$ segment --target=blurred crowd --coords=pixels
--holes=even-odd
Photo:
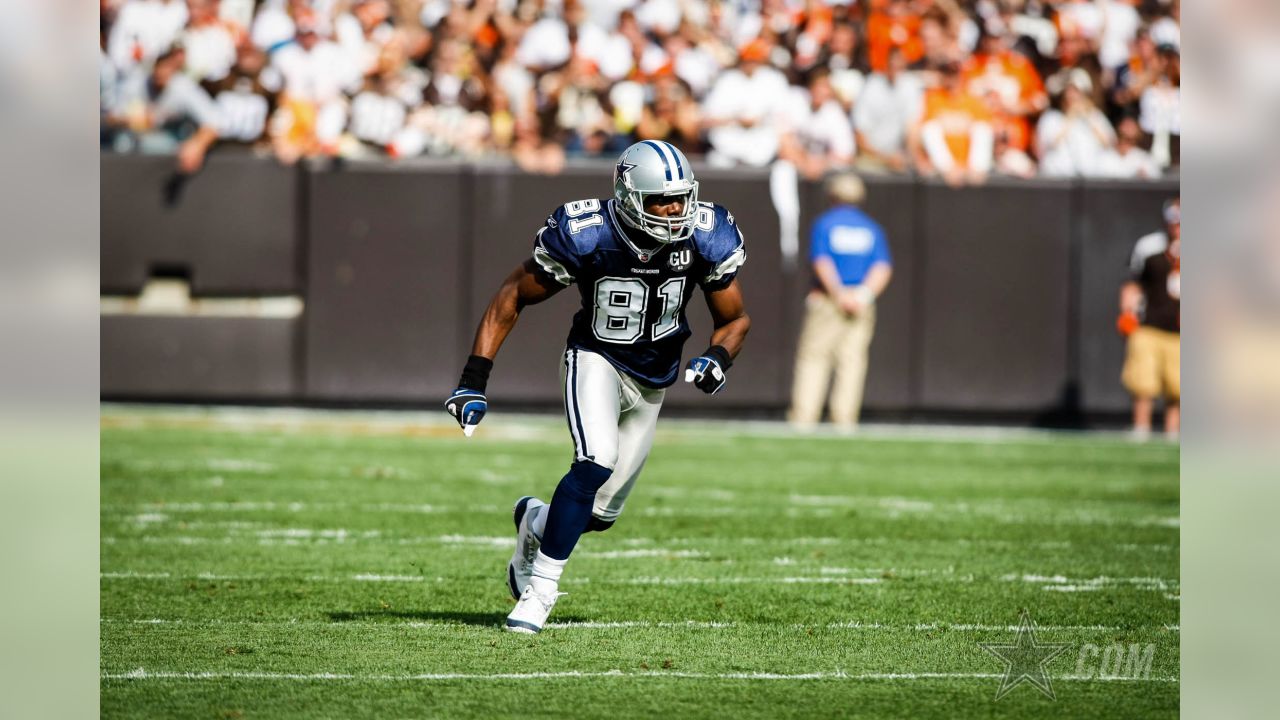
[[[638,139],[664,139],[716,166],[767,166],[784,159],[809,179],[839,168],[939,176],[954,185],[981,182],[992,175],[1150,178],[1176,171],[1180,152],[1180,0],[457,0],[101,0],[101,142],[105,151],[175,153],[183,171],[194,172],[214,145],[241,145],[290,163],[305,157],[510,157],[528,172],[557,173],[568,156],[611,156]]]

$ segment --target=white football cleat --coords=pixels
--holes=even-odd
[[[513,598],[519,600],[530,579],[534,560],[541,543],[541,538],[531,530],[532,523],[539,514],[546,511],[548,505],[537,498],[526,496],[519,499],[513,508],[513,519],[516,529],[516,541],[514,553],[508,566],[507,579],[508,588]]]
[[[548,617],[559,597],[567,593],[556,592],[549,595],[539,595],[530,584],[525,589],[515,607],[505,620],[505,630],[525,634],[535,634],[540,632],[545,625]]]

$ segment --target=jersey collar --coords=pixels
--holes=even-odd
[[[616,201],[611,199],[607,201],[608,215],[617,235],[621,238],[623,242],[637,257],[642,262],[647,263],[671,245],[660,244],[657,248],[650,250],[645,250],[636,245],[631,239],[625,225],[618,220],[615,209]]]

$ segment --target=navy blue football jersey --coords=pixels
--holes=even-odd
[[[568,203],[554,211],[536,235],[533,257],[543,271],[564,285],[577,284],[581,297],[581,309],[575,314],[567,345],[601,354],[620,370],[653,388],[668,387],[677,380],[683,345],[691,333],[684,311],[696,287],[715,291],[730,284],[745,260],[744,239],[729,211],[712,203],[699,203],[693,236],[685,241],[644,249],[632,242],[616,213],[613,200],[588,199]]]

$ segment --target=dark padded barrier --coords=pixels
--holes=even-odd
[[[724,171],[695,166],[700,184],[700,199],[722,205],[732,213],[746,243],[747,261],[739,275],[745,306],[752,323],[745,347],[730,372],[729,385],[712,399],[681,379],[668,394],[666,403],[673,407],[782,407],[788,395],[793,354],[783,351],[794,339],[786,299],[793,293],[783,272],[778,220],[770,198],[767,172],[755,170]],[[706,349],[713,327],[703,294],[696,291],[686,311],[694,334],[685,345],[684,362]]]
[[[305,389],[308,399],[334,401],[424,402],[442,399],[454,387],[464,352],[458,342],[459,305],[466,295],[459,248],[467,232],[470,174],[460,164],[401,166],[364,164],[309,173],[309,219],[308,286],[305,316]]]
[[[1119,412],[1127,409],[1131,401],[1120,383],[1125,349],[1124,341],[1115,331],[1119,290],[1128,276],[1128,264],[1135,242],[1144,235],[1163,229],[1162,208],[1164,201],[1177,196],[1180,187],[1175,183],[1095,182],[1081,187],[1081,211],[1079,215],[1079,311],[1076,319],[1079,334],[1078,363],[1082,408],[1087,412]]]
[[[101,159],[101,288],[106,294],[137,294],[156,268],[189,273],[194,296],[217,296],[295,294],[300,291],[301,234],[296,217],[302,201],[298,171],[244,154],[213,153],[200,173],[188,179],[167,199],[165,189],[174,175],[174,159],[167,157],[102,154]]]
[[[993,182],[985,188],[954,190],[933,182],[921,186],[923,271],[920,276],[919,338],[920,406],[930,410],[1048,411],[1069,402],[1073,390],[1068,374],[1072,196],[1070,184]]]
[[[272,318],[110,315],[101,317],[101,393],[108,397],[159,399],[177,398],[207,400],[298,400],[296,368],[300,320]]]
[[[921,262],[921,254],[918,248],[918,184],[908,178],[881,178],[867,177],[867,195],[864,210],[884,227],[888,239],[894,267],[891,283],[876,305],[876,329],[870,351],[867,383],[863,405],[869,409],[906,410],[914,404],[918,391],[913,373],[913,357],[915,350],[915,312],[919,292],[917,270]]]
[[[155,269],[189,271],[194,296],[302,294],[306,305],[301,319],[103,316],[102,394],[114,398],[193,399],[434,404],[453,387],[487,302],[510,270],[530,255],[534,234],[548,213],[567,200],[609,196],[612,163],[574,163],[560,177],[526,176],[505,163],[354,163],[335,168],[291,169],[243,155],[216,154],[167,206],[161,193],[173,170],[172,158],[102,155],[102,286],[104,294],[136,294]],[[1006,181],[958,191],[913,179],[868,177],[867,211],[886,227],[895,261],[895,278],[879,305],[865,407],[898,412],[1116,413],[1129,405],[1118,378],[1125,348],[1113,331],[1116,297],[1134,240],[1161,227],[1160,203],[1177,192],[1177,183]],[[819,183],[801,183],[801,254],[795,267],[784,267],[766,171],[699,169],[703,198],[729,207],[746,235],[749,260],[740,278],[754,327],[724,395],[711,399],[679,382],[668,397],[672,408],[782,410],[789,402],[794,353],[811,273],[806,262],[810,224],[827,206]],[[496,406],[559,403],[558,363],[579,295],[575,287],[524,313],[499,358],[490,387]],[[688,312],[694,331],[685,358],[703,349],[711,331],[704,300],[695,294]]]
[[[467,244],[463,274],[469,279],[464,312],[459,328],[460,351],[447,361],[455,383],[471,346],[473,334],[491,298],[512,270],[531,256],[535,235],[549,214],[566,201],[610,196],[609,174],[613,166],[593,166],[589,169],[569,168],[556,179],[513,172],[508,166],[477,166],[472,180],[475,201],[470,210],[471,239]],[[558,378],[559,368],[572,317],[580,302],[577,285],[559,292],[548,301],[525,309],[498,355],[489,385],[496,412],[501,410],[502,402],[556,403],[562,396]]]

